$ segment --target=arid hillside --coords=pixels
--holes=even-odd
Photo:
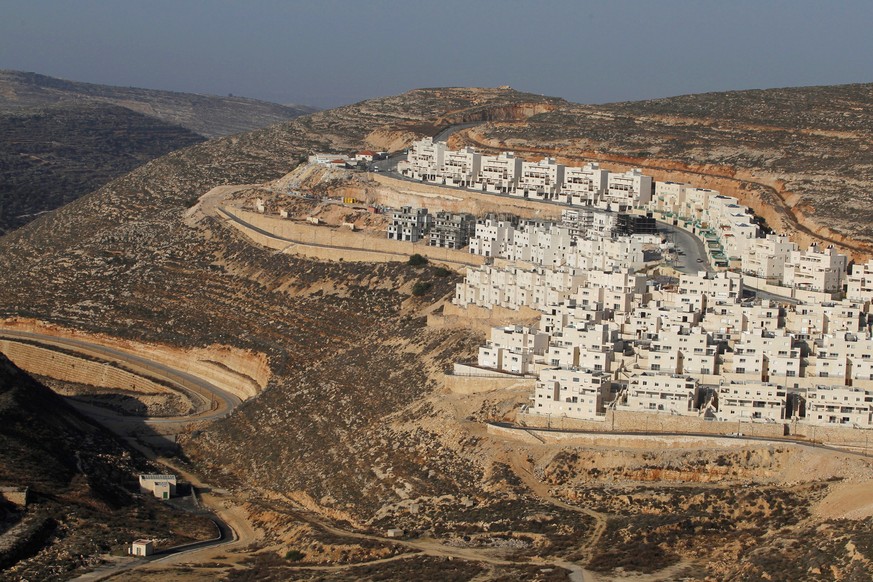
[[[427,326],[427,317],[437,315],[460,275],[431,264],[318,262],[262,248],[213,216],[184,220],[185,211],[217,185],[262,184],[287,175],[307,152],[376,148],[399,149],[416,137],[433,134],[450,124],[481,122],[457,136],[534,155],[555,146],[559,130],[569,147],[593,133],[595,109],[502,88],[419,90],[318,113],[249,133],[216,139],[159,158],[54,212],[0,238],[0,318],[28,317],[79,330],[181,347],[231,346],[267,356],[272,373],[266,389],[214,424],[194,426],[178,440],[191,469],[238,496],[258,534],[250,548],[216,551],[207,563],[137,570],[117,579],[164,580],[167,576],[239,579],[381,580],[402,578],[512,580],[612,579],[630,573],[655,579],[866,579],[873,570],[873,506],[864,494],[873,474],[866,459],[797,445],[724,439],[657,442],[636,439],[555,441],[547,434],[499,429],[485,422],[512,419],[517,406],[528,399],[528,387],[515,385],[483,394],[452,393],[442,373],[452,361],[471,359],[484,337],[470,326]],[[386,538],[394,527],[406,531],[404,539]],[[715,180],[685,168],[680,176]],[[626,156],[614,132],[616,156]],[[673,163],[683,169],[680,147]],[[851,502],[828,504],[842,494]],[[638,124],[621,117],[628,131]]]
[[[143,163],[209,138],[252,130],[312,112],[312,107],[284,106],[250,99],[200,95],[72,82],[36,74],[0,70],[0,234],[25,224],[38,216],[97,189],[111,180],[127,173]]]
[[[8,111],[20,108],[34,108],[52,105],[66,105],[92,103],[103,103],[115,105],[155,118],[169,124],[183,127],[207,138],[233,134],[263,127],[313,112],[316,108],[300,105],[283,105],[240,97],[224,97],[129,87],[121,87],[69,81],[29,72],[0,70],[0,110]]]
[[[144,537],[155,537],[170,545],[214,537],[215,526],[205,517],[177,512],[138,492],[137,474],[155,469],[138,454],[126,447],[110,433],[73,409],[65,400],[18,369],[0,353],[0,487],[28,487],[28,505],[23,507],[0,501],[0,580],[38,579],[68,579],[76,570],[90,566],[92,556],[101,551],[122,552],[126,543]]]
[[[127,173],[143,163],[179,149],[204,141],[203,137],[189,130],[122,107],[105,103],[93,102],[55,105],[34,109],[21,108],[10,111],[0,111],[0,233],[16,228],[31,221],[42,213],[50,211],[95,190],[111,180]]]

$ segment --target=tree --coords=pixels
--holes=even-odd
[[[408,265],[416,267],[425,265],[428,263],[428,259],[420,254],[416,253],[411,256],[408,261]]]

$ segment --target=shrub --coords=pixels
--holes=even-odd
[[[292,549],[285,553],[285,558],[290,561],[300,561],[305,557],[305,553],[295,549]]]
[[[451,274],[450,270],[444,267],[439,267],[435,270],[434,274],[438,277],[446,277],[450,275]]]
[[[411,256],[408,261],[408,265],[417,267],[425,265],[428,263],[428,259],[420,254],[416,253]]]
[[[428,282],[419,281],[413,285],[412,292],[413,296],[421,296],[427,293],[432,287],[432,283]]]

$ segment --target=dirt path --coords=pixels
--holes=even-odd
[[[589,537],[580,549],[590,561],[593,556],[594,549],[604,534],[607,526],[607,515],[582,506],[571,505],[552,495],[548,486],[537,479],[528,460],[521,451],[510,451],[507,460],[511,469],[534,494],[541,499],[557,507],[589,516],[595,520],[595,525]],[[597,580],[596,575],[586,570],[582,570],[585,578],[589,580]]]
[[[249,520],[248,513],[240,501],[227,491],[216,489],[205,483],[196,475],[179,466],[169,459],[162,458],[157,460],[169,467],[178,475],[201,491],[200,503],[211,510],[233,530],[234,539],[230,542],[168,557],[148,564],[146,569],[150,570],[173,566],[182,563],[201,563],[215,560],[217,556],[224,555],[228,552],[242,550],[263,539],[263,533],[256,529]]]
[[[213,188],[201,196],[195,205],[184,212],[184,222],[189,226],[193,226],[206,217],[215,215],[219,207],[223,205],[225,200],[240,191],[261,186],[256,184],[242,184],[240,185],[226,185]]]

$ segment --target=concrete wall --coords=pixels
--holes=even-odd
[[[628,411],[608,411],[602,420],[587,421],[556,416],[539,415],[528,413],[518,414],[518,422],[530,427],[544,427],[612,432],[673,432],[724,435],[739,432],[746,436],[775,437],[783,437],[786,431],[785,425],[778,423],[726,422],[708,421],[695,417]]]
[[[92,343],[138,355],[180,371],[204,379],[244,400],[258,394],[266,385],[271,375],[268,358],[264,354],[251,352],[229,346],[219,345],[184,350],[168,346],[142,343],[96,335],[92,336],[41,322],[37,320],[13,318],[0,322],[0,328],[42,334],[55,337],[85,340]],[[131,369],[138,373],[160,377],[161,373],[153,373],[149,368],[135,369],[131,364]],[[95,357],[105,360],[112,359],[95,353]],[[190,386],[193,391],[200,391],[198,387]]]
[[[458,394],[474,394],[488,392],[496,390],[516,390],[528,392],[532,392],[535,384],[536,380],[532,378],[476,376],[452,375],[448,374],[443,377],[444,385],[452,392]]]
[[[220,212],[237,217],[255,227],[271,234],[272,238],[234,221],[229,222],[258,244],[270,248],[321,260],[337,260],[367,262],[404,262],[413,254],[421,254],[436,262],[445,263],[455,268],[483,265],[486,257],[471,254],[465,251],[428,246],[424,243],[414,243],[395,241],[365,233],[303,223],[263,215],[235,208],[224,208]]]
[[[818,303],[831,301],[836,294],[810,291],[775,285],[771,284],[765,279],[749,275],[743,275],[743,282],[744,286],[776,295],[793,298],[808,303]]]
[[[809,442],[819,443],[843,447],[859,452],[863,452],[873,445],[873,429],[858,429],[851,426],[833,425],[817,425],[801,421],[790,423],[790,434],[804,439]],[[868,452],[873,453],[873,448]]]
[[[526,218],[559,219],[562,209],[567,207],[544,204],[538,201],[515,197],[500,197],[490,194],[398,179],[379,174],[370,175],[381,187],[374,192],[369,192],[369,197],[378,203],[393,207],[408,205],[426,207],[432,212],[439,210],[454,212],[469,212],[480,216],[490,213],[508,212]]]
[[[427,322],[428,326],[439,329],[444,328],[461,327],[482,333],[486,337],[490,337],[490,331],[492,327],[510,325],[534,325],[538,323],[540,318],[540,312],[526,307],[516,310],[501,307],[487,308],[473,305],[462,307],[450,303],[446,303],[441,314],[428,314]]]
[[[33,345],[6,340],[0,340],[0,352],[4,353],[16,366],[32,374],[41,375],[60,380],[105,388],[130,390],[137,392],[174,394],[178,392],[148,379],[105,363],[95,362]]]

